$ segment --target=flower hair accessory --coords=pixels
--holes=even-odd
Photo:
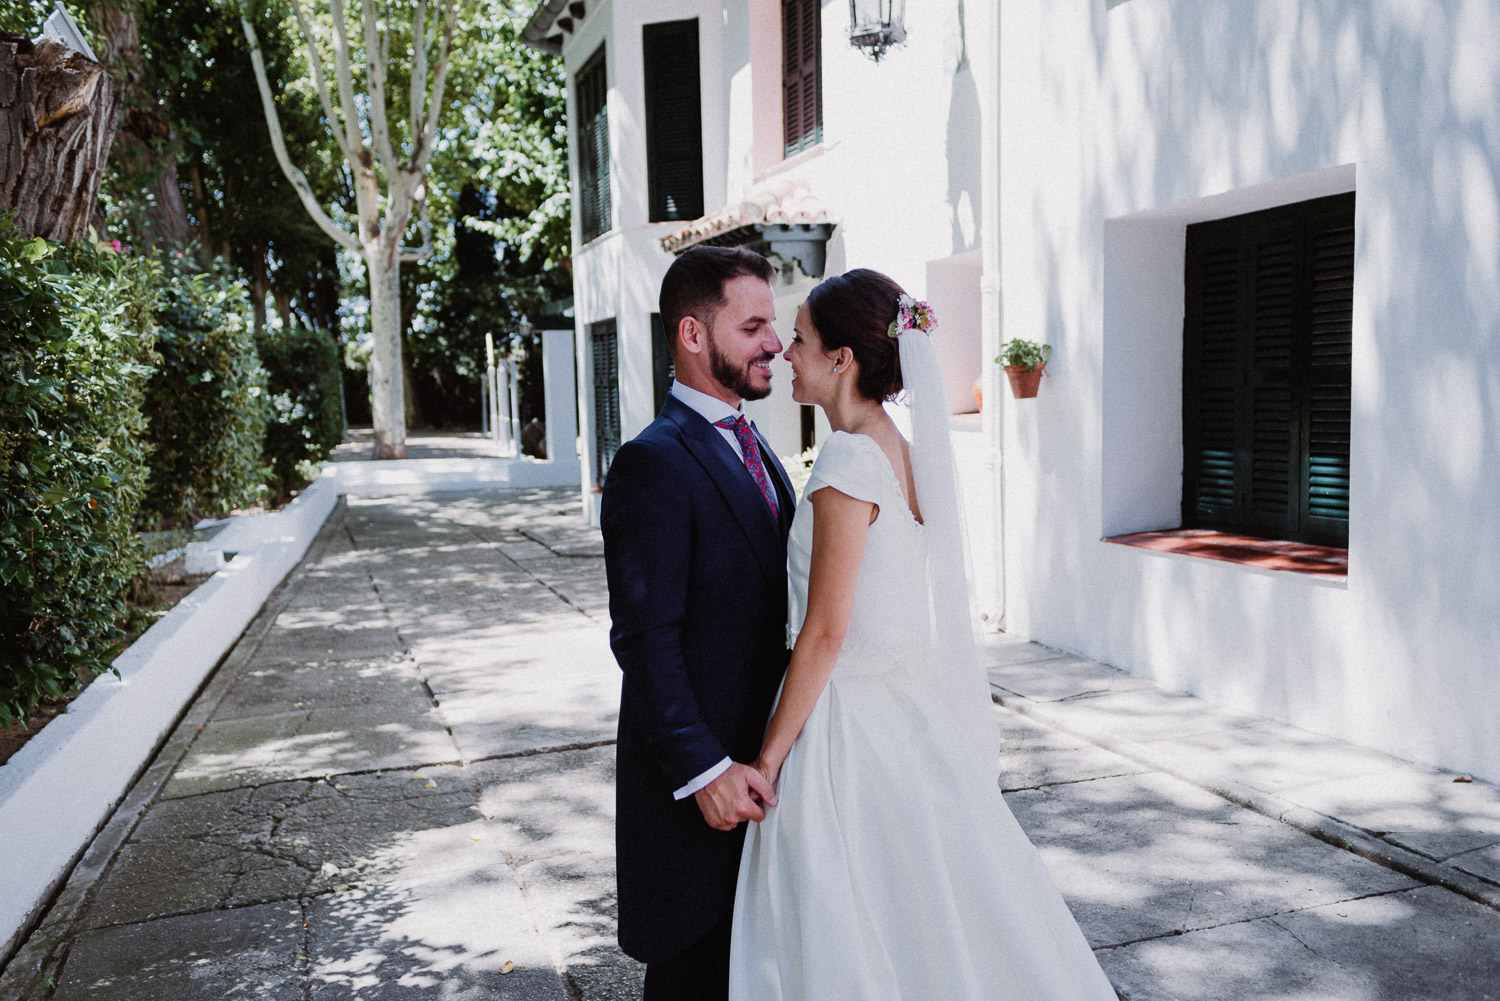
[[[913,299],[903,292],[898,298],[898,310],[896,318],[888,326],[887,337],[898,338],[902,333],[913,329],[929,332],[935,325],[935,314],[927,302]]]

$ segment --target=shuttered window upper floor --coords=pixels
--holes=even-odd
[[[697,18],[643,25],[642,34],[646,114],[649,221],[693,220],[704,214],[703,181],[703,155],[699,45],[699,23]]]
[[[1339,546],[1348,545],[1352,320],[1354,268],[1354,195],[1350,193],[1190,226],[1186,230],[1183,409],[1184,467],[1183,523],[1186,527],[1225,529],[1256,536]]]
[[[820,0],[782,0],[784,154],[788,156],[822,142],[821,9]]]
[[[609,127],[607,108],[608,88],[605,55],[605,48],[602,44],[575,76],[575,100],[577,111],[577,131],[576,140],[578,171],[577,209],[581,241],[587,242],[610,230],[612,209],[610,188]]]

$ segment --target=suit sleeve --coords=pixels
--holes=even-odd
[[[611,646],[624,677],[624,697],[647,726],[669,789],[678,789],[726,758],[726,750],[704,721],[690,682],[682,646],[694,530],[691,514],[678,472],[661,452],[645,442],[633,441],[622,446],[611,464],[603,493],[601,517],[612,624]]]

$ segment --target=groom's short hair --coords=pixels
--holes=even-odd
[[[764,256],[741,247],[696,246],[680,255],[669,268],[662,282],[659,300],[659,310],[672,352],[676,353],[680,323],[686,317],[691,316],[710,327],[714,317],[727,300],[723,290],[726,283],[738,277],[753,276],[772,283],[776,271]]]

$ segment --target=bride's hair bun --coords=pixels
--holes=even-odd
[[[903,388],[897,339],[888,336],[889,327],[897,316],[898,300],[905,290],[888,276],[870,269],[856,269],[826,280],[814,288],[806,300],[810,318],[826,350],[832,351],[844,347],[850,348],[858,364],[858,391],[866,398],[882,401],[894,398]]]

